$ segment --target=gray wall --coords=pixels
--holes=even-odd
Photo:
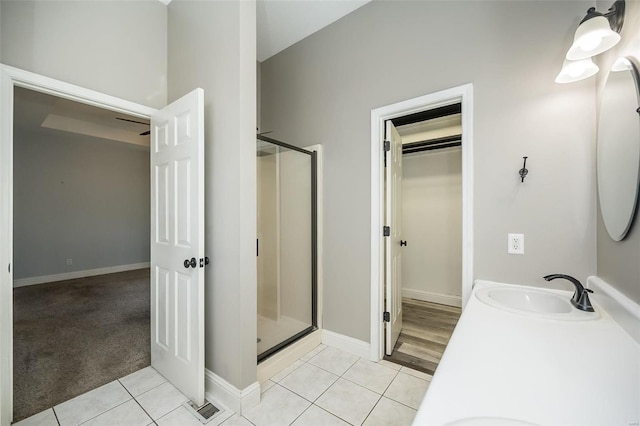
[[[210,2],[173,0],[169,6],[168,54],[169,102],[198,87],[204,88],[205,95],[205,249],[212,262],[206,270],[205,310],[206,367],[238,388],[243,389],[256,381],[256,299],[257,287],[255,241],[256,237],[256,78],[255,2],[220,1]]]
[[[166,104],[167,31],[167,8],[158,1],[59,1],[1,0],[0,5],[1,25],[0,42],[2,63],[156,108]]]
[[[324,192],[324,328],[363,340],[369,341],[370,277],[370,117],[371,109],[467,83],[474,84],[474,278],[546,286],[541,276],[560,271],[584,279],[595,272],[596,218],[594,162],[595,111],[593,79],[565,86],[553,83],[578,23],[593,2],[488,1],[424,2],[374,1],[262,63],[261,70],[262,105],[261,110],[262,128],[275,131],[269,136],[298,145],[323,144],[325,157]],[[508,232],[525,233],[525,256],[507,255]],[[517,174],[527,154],[529,175],[522,185]],[[563,282],[552,285],[569,289]]]
[[[637,211],[632,227],[623,241],[616,242],[611,239],[604,226],[601,215],[598,209],[597,234],[597,272],[600,277],[636,302],[640,303],[640,220]],[[597,93],[598,105],[601,98],[608,71],[615,60],[622,56],[631,56],[640,62],[640,2],[627,1],[624,24],[621,33],[622,38],[619,44],[609,51],[597,57],[597,63],[601,70],[598,76]],[[598,10],[607,10],[612,2],[604,1],[597,1]]]
[[[140,263],[149,261],[150,240],[149,155],[148,150],[134,145],[46,129],[26,130],[17,128],[14,135],[14,279]],[[72,265],[66,265],[66,258],[74,259]]]
[[[402,235],[408,245],[402,249],[402,290],[412,290],[410,297],[428,297],[434,295],[456,296],[460,307],[462,288],[462,195],[461,148],[449,148],[405,155],[402,159]]]

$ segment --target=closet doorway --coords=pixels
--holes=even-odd
[[[393,256],[389,263],[391,272],[386,278],[397,280],[396,302],[400,317],[396,319],[391,345],[385,347],[385,359],[431,374],[434,373],[460,315],[462,283],[462,155],[461,146],[462,134],[461,103],[457,103],[389,120],[387,126],[394,135],[388,136],[393,150],[394,139],[398,146],[399,158],[389,159],[397,153],[387,152],[386,170],[396,186],[387,185],[388,195],[384,202],[397,204],[386,208],[387,220],[391,227],[390,237],[386,238],[385,257]]]
[[[371,254],[371,360],[376,361],[393,352],[403,327],[403,318],[413,307],[403,307],[403,275],[409,275],[409,283],[415,277],[413,287],[406,287],[404,293],[407,298],[416,297],[424,299],[430,297],[430,301],[414,299],[421,305],[437,302],[456,316],[451,322],[456,323],[459,307],[453,305],[464,306],[471,292],[473,274],[473,85],[467,84],[449,89],[374,109],[371,113],[371,195],[372,199],[371,220],[372,249]],[[457,235],[460,253],[457,258],[457,274],[448,273],[457,280],[456,292],[443,291],[443,286],[425,287],[414,283],[426,280],[429,271],[422,265],[408,264],[403,268],[403,259],[407,254],[410,260],[413,253],[422,260],[426,254],[417,250],[406,254],[408,247],[419,249],[421,237],[417,234],[412,237],[405,235],[403,220],[408,221],[410,230],[415,219],[402,217],[402,194],[403,156],[412,156],[406,163],[408,176],[412,176],[412,169],[420,169],[424,158],[452,157],[443,163],[438,162],[441,169],[456,162],[460,171],[458,179],[460,207]],[[409,138],[411,133],[421,133],[415,128],[430,127],[424,122],[429,120],[452,121],[457,113],[459,120],[457,134],[432,133],[430,137]],[[403,155],[403,137],[397,128],[404,134],[407,152]],[[425,215],[422,211],[417,221],[425,221]],[[414,175],[418,182],[426,178]],[[433,167],[432,173],[437,173],[438,167]],[[450,127],[440,122],[441,127]],[[424,226],[416,225],[423,231]]]

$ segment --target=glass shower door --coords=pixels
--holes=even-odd
[[[257,143],[257,261],[258,279],[257,324],[258,333],[257,352],[259,362],[316,328],[316,167],[315,152],[308,151],[259,135]]]

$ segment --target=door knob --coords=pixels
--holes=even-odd
[[[190,260],[188,259],[187,258],[184,262],[184,267],[187,268],[191,267],[196,268],[197,264],[197,262],[195,258],[191,258]]]
[[[400,243],[401,246],[407,246],[407,241],[405,240],[401,240]]]

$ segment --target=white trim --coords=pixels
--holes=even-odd
[[[382,319],[384,280],[383,274],[384,256],[382,240],[383,212],[383,165],[382,146],[384,135],[384,124],[386,120],[458,102],[462,102],[462,199],[463,203],[462,222],[463,237],[462,244],[462,302],[463,306],[469,298],[473,283],[473,139],[473,84],[467,84],[372,110],[371,115],[371,284],[371,301],[370,322],[371,326],[370,343],[370,360],[377,361],[383,357],[384,345]]]
[[[324,344],[358,356],[363,358],[368,359],[371,351],[369,343],[344,335],[327,330],[322,330],[322,343]]]
[[[587,279],[587,288],[594,290],[591,298],[607,312],[636,342],[640,344],[640,305],[627,297],[602,279],[596,276],[589,276]]]
[[[33,277],[18,279],[13,281],[13,288],[55,282],[73,279],[82,278],[101,275],[128,271],[147,268],[150,268],[150,262],[145,262],[133,264],[123,265],[78,271],[42,276]]]
[[[430,292],[422,290],[416,289],[412,289],[402,288],[402,294],[403,298],[407,298],[451,306],[458,307],[462,306],[461,300],[461,296],[457,296],[439,293]]]
[[[317,330],[308,335],[263,361],[257,367],[257,375],[259,383],[264,383],[272,377],[291,365],[307,353],[322,343],[322,330]]]
[[[230,383],[210,370],[205,368],[205,396],[208,401],[218,400],[227,407],[241,415],[243,413],[256,406],[260,401],[261,389],[258,380],[244,389],[240,390]]]
[[[157,110],[152,108],[30,72],[0,64],[0,233],[3,237],[0,241],[0,300],[0,425],[10,425],[13,414],[13,332],[12,328],[13,306],[12,300],[13,274],[7,267],[13,262],[13,111],[14,102],[13,95],[15,86],[21,87],[89,105],[142,118],[150,118]]]

